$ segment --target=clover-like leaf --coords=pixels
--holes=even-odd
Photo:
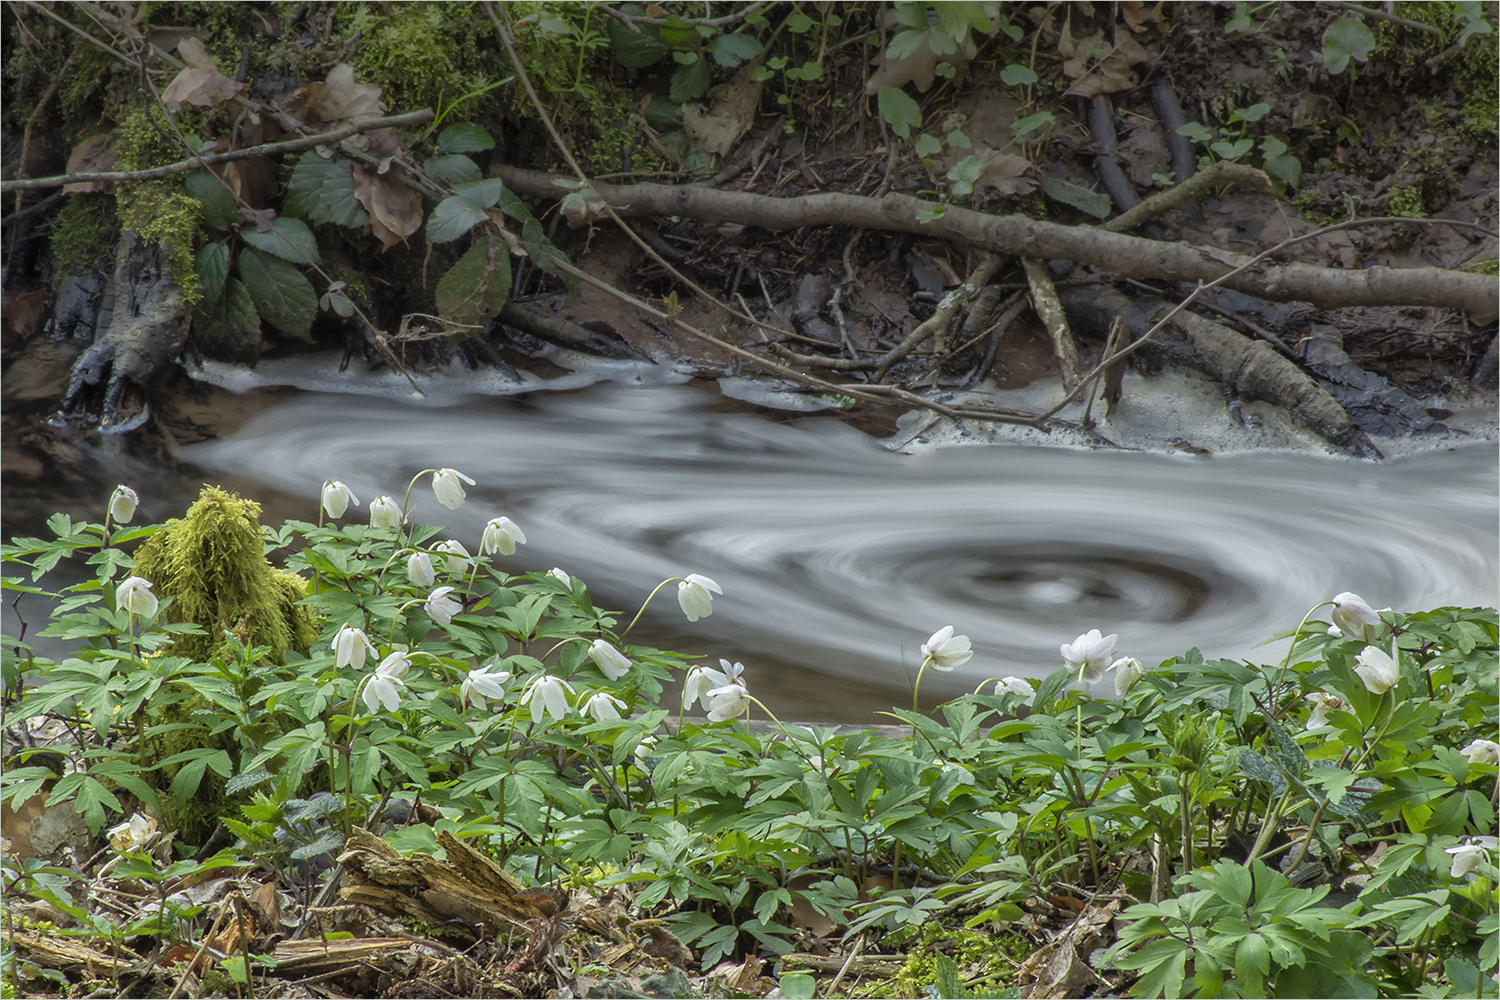
[[[1334,75],[1342,74],[1352,60],[1363,64],[1375,47],[1375,41],[1372,31],[1357,17],[1344,17],[1330,24],[1322,36],[1323,56],[1326,68]]]

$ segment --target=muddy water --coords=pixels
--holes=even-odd
[[[427,467],[452,466],[478,481],[462,509],[450,512],[420,488],[417,513],[475,550],[485,520],[504,513],[522,526],[529,541],[509,564],[516,571],[561,567],[588,582],[597,603],[632,612],[660,580],[689,573],[708,575],[724,587],[710,618],[688,625],[668,588],[648,611],[645,639],[693,653],[745,661],[753,689],[777,710],[799,718],[860,719],[905,697],[926,636],[947,623],[971,637],[977,655],[962,668],[923,680],[924,695],[950,695],[1002,674],[1042,675],[1058,666],[1057,646],[1092,626],[1120,634],[1118,649],[1152,663],[1196,645],[1212,656],[1276,658],[1284,647],[1254,648],[1268,633],[1293,626],[1312,605],[1346,589],[1399,609],[1497,603],[1497,461],[1494,445],[1427,453],[1377,465],[1271,452],[1210,459],[1001,446],[900,455],[837,421],[772,422],[744,412],[725,412],[716,396],[689,386],[604,386],[521,398],[455,397],[421,406],[355,395],[300,394],[278,404],[226,439],[188,448],[186,458],[253,491],[301,498],[299,516],[310,517],[323,479],[340,478],[366,503],[381,492],[399,496],[411,474]]]

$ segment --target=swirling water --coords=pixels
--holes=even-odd
[[[608,383],[573,393],[504,398],[469,396],[419,408],[384,398],[306,393],[278,405],[226,439],[190,447],[187,458],[205,468],[313,500],[324,478],[342,479],[366,503],[381,492],[398,496],[419,469],[451,466],[478,480],[463,508],[449,512],[419,486],[416,513],[476,550],[484,521],[503,513],[521,524],[529,541],[506,566],[517,572],[561,567],[587,581],[597,603],[631,613],[660,580],[696,572],[723,585],[711,618],[686,624],[668,586],[650,607],[642,639],[701,655],[745,661],[754,693],[796,718],[861,719],[906,697],[924,639],[946,623],[971,637],[976,654],[968,665],[923,679],[923,695],[952,695],[1004,674],[1043,675],[1059,665],[1058,645],[1090,627],[1120,634],[1118,650],[1151,664],[1196,645],[1208,656],[1278,659],[1284,647],[1253,648],[1274,631],[1291,628],[1312,605],[1346,589],[1399,609],[1496,603],[1500,540],[1494,445],[1420,454],[1378,465],[1279,452],[1193,460],[1165,455],[998,446],[902,455],[834,419],[773,422],[746,412],[724,412],[715,395],[684,385],[633,388]]]

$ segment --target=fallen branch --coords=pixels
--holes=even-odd
[[[1264,172],[1252,167],[1227,161],[1219,161],[1173,188],[1151,196],[1121,215],[1102,224],[1100,228],[1117,233],[1127,232],[1151,219],[1183,206],[1212,187],[1224,184],[1235,184],[1258,189],[1269,189],[1271,181]]]
[[[687,186],[653,184],[617,185],[591,182],[590,189],[619,214],[631,216],[687,216],[709,223],[737,222],[776,231],[815,225],[841,225],[925,235],[1010,255],[1075,261],[1097,267],[1116,278],[1131,277],[1205,283],[1225,277],[1253,258],[1248,255],[1188,244],[1153,241],[1086,226],[1066,226],[1015,215],[995,216],[951,206],[935,221],[922,222],[918,213],[936,210],[935,204],[895,192],[878,199],[846,194],[821,194],[784,198]],[[1497,314],[1495,288],[1491,277],[1444,269],[1375,267],[1351,271],[1294,262],[1285,264],[1268,263],[1226,278],[1225,287],[1275,301],[1303,300],[1324,308],[1358,305],[1412,305],[1463,308],[1486,323]],[[509,188],[525,196],[560,200],[575,191],[563,177],[511,167],[501,167],[498,174]],[[1442,224],[1490,232],[1482,227],[1452,220],[1391,219],[1355,220],[1345,225],[1394,224]]]
[[[991,253],[979,265],[964,284],[946,295],[932,315],[917,326],[894,348],[881,359],[872,380],[877,382],[883,379],[893,365],[938,331],[945,327],[959,307],[979,293],[987,284],[1002,261],[998,255]]]
[[[1081,365],[1079,353],[1056,290],[1043,264],[1032,258],[1023,258],[1023,264],[1030,287],[1031,300],[1035,311],[1050,334],[1064,390],[1072,390],[1081,378]]]

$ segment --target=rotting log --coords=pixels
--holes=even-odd
[[[739,223],[777,231],[815,225],[838,225],[917,234],[1012,255],[1072,261],[1097,267],[1115,279],[1136,278],[1183,282],[1209,282],[1252,260],[1251,256],[1192,244],[1154,241],[1089,226],[1068,226],[1015,215],[995,216],[949,205],[939,218],[923,222],[918,215],[938,206],[911,196],[893,193],[879,199],[847,194],[818,194],[784,198],[700,187],[655,184],[615,185],[592,181],[588,189],[623,216],[687,216],[706,223]],[[1351,271],[1295,262],[1249,269],[1224,281],[1223,286],[1276,301],[1305,301],[1323,308],[1363,305],[1403,305],[1463,308],[1485,323],[1497,315],[1495,281],[1487,276],[1430,267],[1404,269],[1380,266]],[[558,201],[576,192],[576,182],[551,174],[501,165],[496,174],[516,193]]]

